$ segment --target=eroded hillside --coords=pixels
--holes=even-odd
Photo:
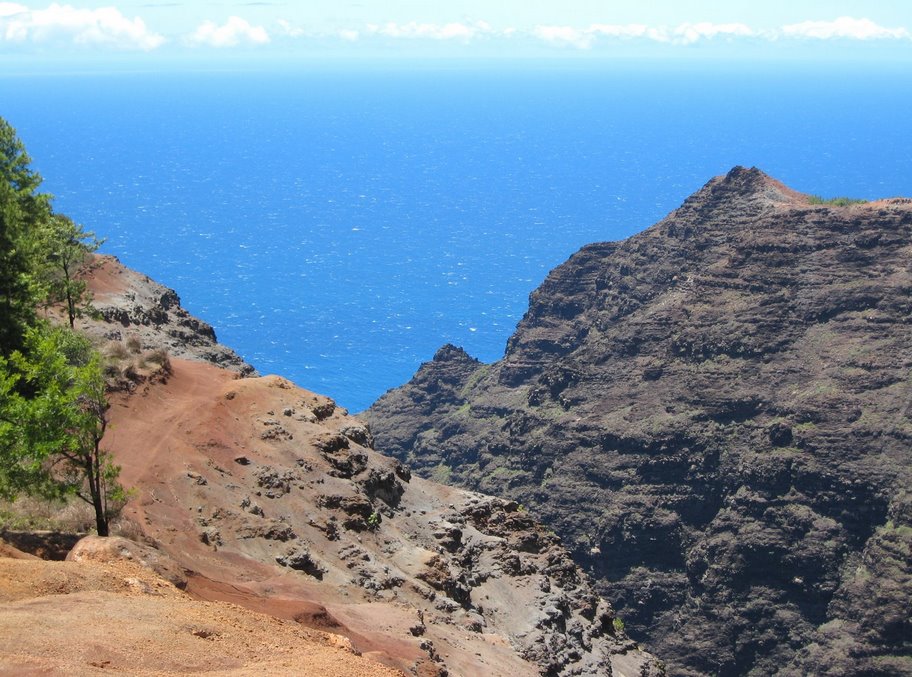
[[[355,654],[343,638],[227,603],[195,601],[147,566],[143,558],[152,552],[122,539],[112,539],[106,547],[80,550],[80,561],[43,561],[0,543],[0,673],[7,675],[108,675],[112,673],[160,677],[194,674],[212,674],[241,677],[316,674],[335,677],[393,677],[402,673]]]
[[[125,512],[155,544],[190,571],[188,590],[201,598],[227,600],[349,637],[357,650],[388,665],[417,674],[545,674],[632,675],[657,672],[654,661],[615,627],[613,610],[599,598],[553,534],[540,526],[518,504],[413,478],[405,466],[372,450],[369,430],[326,398],[299,389],[280,377],[236,379],[233,373],[205,364],[175,360],[167,382],[116,397],[111,412],[111,432],[105,440],[123,466],[122,481],[136,492]]]
[[[118,390],[110,395],[109,423],[102,447],[112,451],[132,496],[123,513],[139,538],[172,557],[187,580],[187,591],[197,599],[229,602],[346,638],[366,659],[415,675],[660,675],[662,665],[628,638],[609,604],[603,600],[554,535],[517,503],[417,479],[404,464],[374,451],[371,431],[327,398],[301,389],[281,377],[242,378],[252,371],[228,349],[216,343],[211,328],[182,309],[175,293],[103,256],[90,267],[87,279],[101,315],[81,320],[81,328],[99,340],[101,350],[109,356]]]

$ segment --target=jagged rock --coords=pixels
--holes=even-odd
[[[881,674],[908,671],[908,631],[892,610],[912,606],[912,585],[904,575],[910,563],[899,522],[886,514],[912,482],[909,370],[912,366],[912,268],[912,200],[895,199],[844,207],[816,204],[755,169],[738,168],[714,179],[658,224],[622,242],[589,244],[552,272],[535,292],[502,360],[485,366],[451,345],[443,347],[405,386],[387,393],[364,414],[380,447],[426,476],[449,476],[451,483],[517,500],[545,519],[593,576],[630,631],[668,662],[674,674]],[[496,563],[504,575],[517,575],[552,545],[546,536],[530,535],[522,520],[503,514],[512,536],[485,514],[469,515],[479,527],[507,539],[510,547]],[[572,579],[574,570],[555,561],[547,570]],[[888,622],[874,620],[886,604]]]
[[[332,454],[342,450],[346,450],[350,448],[349,440],[344,436],[340,434],[323,434],[314,441],[314,446],[325,454]]]
[[[793,434],[791,426],[781,422],[778,422],[769,427],[768,433],[769,439],[772,444],[777,447],[784,447],[790,445],[793,440]]]
[[[340,428],[339,433],[359,445],[372,449],[374,448],[374,440],[369,428],[365,425],[357,423],[350,423]]]
[[[266,489],[265,495],[270,498],[277,498],[290,492],[292,483],[295,479],[295,473],[290,470],[279,470],[269,466],[265,466],[256,471],[257,485],[261,488]]]
[[[177,293],[122,265],[115,256],[94,254],[92,263],[86,267],[84,278],[93,297],[93,305],[97,312],[93,317],[88,315],[78,320],[78,328],[90,336],[120,340],[123,333],[112,329],[111,324],[131,331],[145,348],[163,348],[173,357],[210,362],[234,371],[243,376],[256,376],[256,370],[229,348],[218,343],[214,329],[208,324],[190,315],[181,305]]]
[[[205,486],[208,482],[205,477],[198,473],[194,471],[188,471],[186,476],[195,481],[196,485]]]
[[[367,476],[361,483],[366,494],[372,498],[378,498],[391,507],[396,507],[399,503],[404,490],[402,483],[397,479],[397,475],[393,470],[376,468],[370,468]]]
[[[654,658],[632,646],[625,635],[606,632],[604,620],[591,614],[597,598],[584,574],[570,564],[567,552],[521,506],[411,478],[408,468],[338,433],[353,422],[340,408],[323,409],[323,421],[299,420],[299,413],[328,403],[276,377],[237,380],[214,367],[174,360],[174,378],[151,386],[143,395],[118,394],[112,408],[112,429],[117,430],[117,460],[136,495],[125,508],[128,517],[184,566],[199,573],[191,578],[194,594],[228,600],[350,637],[355,647],[407,672],[414,668],[422,674],[490,674],[533,675],[549,671],[557,677],[586,673],[592,666],[610,665],[615,674],[648,674],[658,666]],[[280,421],[293,439],[260,440],[264,418]],[[535,629],[543,607],[559,608],[561,615]],[[206,485],[199,485],[187,476],[188,468],[205,468]],[[501,564],[512,554],[520,560],[509,574]],[[282,413],[291,401],[296,411],[289,417]],[[553,651],[535,652],[536,645],[554,647]],[[412,635],[417,615],[423,629]],[[254,503],[271,499],[265,510]]]
[[[338,455],[323,455],[334,469],[329,473],[336,477],[345,478],[350,478],[360,474],[367,468],[368,460],[365,454],[357,452],[348,452]]]
[[[334,414],[336,410],[336,404],[332,399],[322,396],[315,396],[313,402],[310,407],[311,410],[316,417],[318,421],[326,420]]]
[[[285,441],[293,439],[293,435],[285,428],[281,424],[278,420],[271,418],[263,421],[263,424],[267,429],[259,435],[261,440],[280,440]]]
[[[460,578],[454,575],[446,561],[443,557],[434,555],[425,564],[424,569],[415,576],[437,590],[442,591],[454,600],[460,603],[468,603],[469,595],[469,588]]]
[[[252,502],[249,496],[247,496],[241,501],[240,506],[242,509],[250,514],[262,517],[266,514],[260,505]]]
[[[276,560],[280,565],[303,572],[321,581],[326,572],[325,568],[321,567],[308,550],[302,547],[299,547],[283,555],[276,556]]]
[[[223,544],[220,532],[218,529],[212,526],[207,526],[201,530],[199,536],[201,542],[210,546],[217,547]]]
[[[285,524],[280,521],[272,520],[265,523],[257,524],[246,524],[236,529],[236,537],[240,539],[264,539],[285,542],[291,540],[296,539],[297,535],[290,525]]]
[[[460,528],[450,524],[444,524],[434,531],[433,535],[448,552],[454,552],[462,546],[462,531]]]

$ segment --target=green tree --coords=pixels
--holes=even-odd
[[[22,347],[22,340],[27,327],[33,324],[36,304],[43,294],[36,264],[41,255],[40,228],[50,214],[50,196],[37,192],[41,182],[41,176],[30,168],[31,160],[13,128],[0,117],[0,355],[9,355],[12,350]]]
[[[62,214],[54,214],[49,218],[44,230],[44,265],[47,288],[47,299],[49,303],[65,302],[70,328],[75,329],[75,319],[90,307],[91,297],[85,281],[77,277],[77,273],[83,268],[88,257],[100,247],[103,241],[96,238],[93,232],[84,230],[82,226]]]
[[[98,535],[108,535],[108,522],[125,494],[117,481],[119,470],[100,445],[107,426],[107,404],[100,358],[85,338],[63,328],[53,328],[37,320],[36,307],[41,301],[65,302],[71,329],[78,314],[88,301],[85,284],[75,276],[86,257],[101,245],[94,235],[64,216],[52,214],[49,195],[38,192],[41,180],[14,129],[0,117],[0,494],[8,499],[22,493],[51,497],[74,494],[94,507]]]
[[[85,338],[65,329],[42,325],[27,331],[25,339],[26,352],[16,351],[8,359],[0,358],[0,492],[10,499],[21,493],[51,497],[74,494],[94,508],[98,535],[108,536],[109,522],[126,495],[118,482],[119,468],[113,464],[110,452],[103,450],[100,445],[107,426],[107,404],[100,358]]]

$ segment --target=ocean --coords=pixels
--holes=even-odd
[[[102,250],[178,291],[187,310],[213,324],[219,337],[264,373],[277,373],[359,412],[386,390],[401,384],[444,343],[455,343],[485,362],[497,359],[526,308],[528,295],[552,269],[585,243],[626,238],[659,220],[712,177],[737,165],[756,166],[796,189],[821,195],[869,198],[912,194],[912,73],[783,67],[678,67],[622,64],[579,67],[528,64],[517,66],[442,68],[343,68],[277,72],[0,76],[0,114],[17,129],[58,209],[107,239]]]

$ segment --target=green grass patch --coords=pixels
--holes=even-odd
[[[810,205],[819,205],[843,207],[859,204],[866,204],[869,200],[854,198],[844,197],[824,198],[818,195],[808,195],[808,201]]]
[[[490,477],[500,479],[511,479],[516,477],[520,475],[521,471],[517,470],[513,470],[503,466],[499,466],[490,473]]]
[[[452,476],[452,468],[440,462],[432,471],[430,477],[433,481],[439,484],[449,484]]]
[[[491,365],[482,365],[472,373],[461,390],[460,395],[465,398],[489,372]]]

